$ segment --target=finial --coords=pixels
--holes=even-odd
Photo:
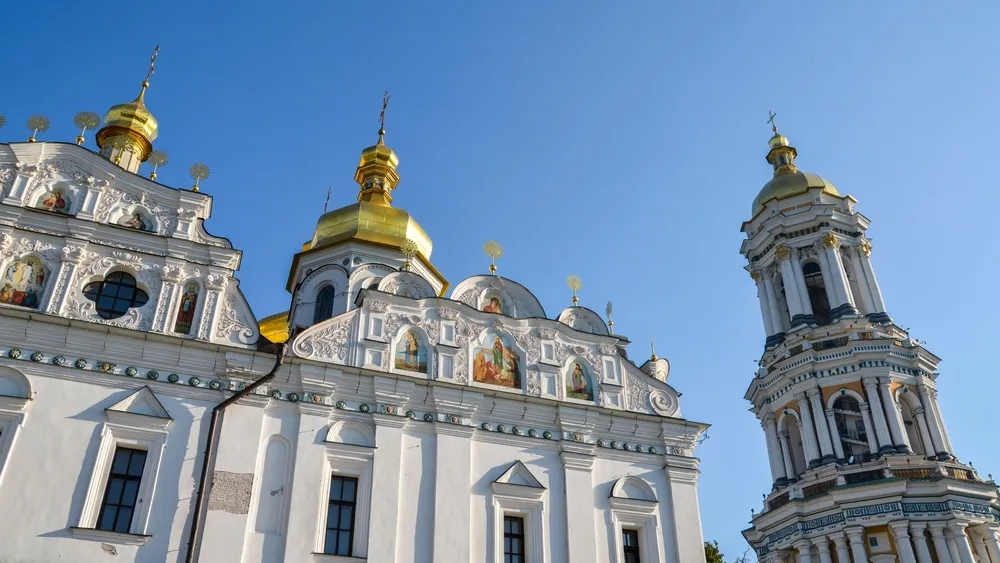
[[[95,127],[100,124],[100,118],[96,113],[86,111],[75,114],[74,121],[74,125],[82,129],[76,140],[77,145],[83,145],[85,138],[84,136],[87,129]]]
[[[154,73],[155,67],[155,62],[158,55],[159,48],[157,44],[151,56],[147,74],[142,83],[142,87],[139,95],[136,100],[137,102],[142,103],[144,102],[144,94],[149,85],[149,81]]]
[[[323,211],[324,214],[327,213],[328,204],[331,196],[332,188],[328,186],[328,190],[324,204]]]
[[[37,133],[47,131],[50,126],[50,121],[47,117],[40,115],[35,115],[28,118],[27,122],[27,127],[32,130],[32,134],[26,142],[35,142]]]
[[[612,302],[608,301],[606,305],[605,311],[609,330],[610,334],[614,335],[614,323],[612,318],[613,306]]]
[[[200,182],[210,176],[210,170],[204,163],[197,163],[192,165],[189,171],[191,178],[195,180],[195,184],[190,191],[197,192],[201,191],[199,186]]]
[[[411,271],[411,261],[413,256],[417,254],[418,246],[416,242],[410,239],[406,239],[402,244],[400,248],[401,252],[406,256],[406,260],[403,266],[403,271]]]
[[[491,240],[483,244],[483,250],[491,259],[491,263],[489,270],[491,275],[495,275],[496,269],[495,260],[503,256],[503,250],[500,244],[495,241]]]
[[[6,124],[6,120],[5,116],[1,115],[0,116],[0,128],[1,128]]]
[[[384,134],[385,136],[384,123],[386,110],[390,100],[390,97],[387,89],[384,93],[382,104],[382,108],[379,117],[379,123],[380,125],[378,133],[379,138],[377,143],[384,146]]]
[[[655,347],[654,342],[652,337],[650,337],[651,354],[650,361],[657,361],[658,359],[655,353]]]
[[[166,152],[158,150],[155,150],[150,153],[148,160],[151,164],[153,168],[149,176],[151,180],[155,180],[157,177],[157,172],[158,168],[167,164],[168,162],[168,156]]]
[[[577,291],[582,288],[582,282],[578,276],[574,275],[569,275],[566,279],[567,286],[571,289],[573,293],[572,302],[573,306],[577,306],[578,302]]]
[[[775,121],[776,113],[769,111],[769,118],[767,122],[771,125],[774,135],[778,136],[778,130]]]

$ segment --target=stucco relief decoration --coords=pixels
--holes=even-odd
[[[4,198],[8,196],[13,185],[15,179],[17,175],[16,171],[13,167],[8,166],[4,167],[0,167],[0,198]]]
[[[374,312],[384,312],[388,310],[389,305],[387,302],[376,300],[370,300],[366,302],[368,309]]]
[[[478,296],[480,292],[480,288],[476,287],[471,287],[464,292],[455,299],[456,300],[470,306],[475,308],[477,305],[476,301]]]
[[[644,384],[638,381],[636,377],[629,374],[625,374],[625,387],[628,410],[639,412],[648,412],[646,405],[646,399],[649,394],[648,387]]]
[[[540,342],[538,338],[529,333],[525,332],[526,333],[515,333],[514,336],[516,342],[525,352],[527,361],[529,365],[534,365],[540,360]]]
[[[650,392],[649,397],[650,405],[656,413],[665,416],[673,416],[677,411],[677,402],[676,397],[664,390],[655,389]]]
[[[217,323],[216,338],[227,338],[234,334],[240,343],[250,344],[256,341],[256,332],[250,325],[245,315],[239,311],[239,304],[234,296],[228,295],[224,301],[223,307]],[[192,283],[194,295],[197,300],[197,285]],[[178,316],[178,324],[181,318],[179,309]]]
[[[144,263],[142,256],[116,250],[111,256],[103,256],[91,252],[78,268],[72,284],[74,288],[66,306],[66,316],[97,323],[144,331],[150,330],[154,319],[154,311],[162,285],[158,270],[160,265]],[[113,268],[121,268],[135,277],[137,283],[149,296],[148,301],[140,307],[132,308],[123,316],[112,319],[104,319],[97,313],[94,302],[84,297],[82,290],[87,283],[106,277]]]
[[[527,391],[529,395],[536,396],[541,396],[540,373],[536,368],[529,368],[527,371]]]
[[[357,311],[354,311],[330,321],[325,322],[308,329],[295,339],[293,345],[293,352],[302,357],[320,360],[330,360],[342,362],[346,359],[348,342],[351,338]]]

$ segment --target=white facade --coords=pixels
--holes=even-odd
[[[1000,505],[996,483],[980,478],[973,468],[956,460],[937,400],[938,359],[889,317],[870,259],[872,246],[865,235],[869,220],[855,210],[853,197],[841,195],[824,179],[797,171],[794,150],[776,131],[768,158],[775,168],[775,178],[764,187],[754,206],[754,217],[742,226],[747,237],[741,248],[755,282],[767,338],[759,369],[746,394],[763,429],[774,484],[744,535],[762,560],[771,563],[890,563],[1000,563]]]
[[[598,314],[573,306],[551,320],[527,288],[492,275],[468,277],[445,298],[436,272],[417,261],[409,271],[400,250],[351,240],[303,255],[292,271],[294,325],[308,327],[293,333],[274,379],[221,412],[195,560],[215,563],[337,561],[403,562],[504,561],[504,517],[521,518],[527,562],[606,563],[624,561],[625,544],[636,533],[641,561],[696,562],[704,559],[697,493],[698,462],[693,451],[706,426],[682,419],[677,392],[667,383],[668,364],[655,358],[638,367],[625,356],[628,341],[613,335]],[[0,145],[0,291],[0,561],[27,563],[58,561],[185,561],[212,408],[276,367],[275,347],[264,339],[233,275],[242,256],[225,240],[208,235],[201,224],[211,212],[212,198],[148,181],[77,145],[41,142]],[[357,486],[346,555],[327,554],[331,487],[348,487]],[[325,286],[335,286],[334,316],[314,324],[310,310]],[[118,314],[105,290],[132,291],[145,296]],[[496,298],[503,313],[483,311]]]

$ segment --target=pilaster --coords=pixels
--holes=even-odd
[[[893,535],[896,545],[896,549],[900,563],[917,563],[912,546],[909,534],[909,522],[904,520],[900,521],[890,522],[888,526]]]
[[[879,377],[877,386],[887,420],[892,441],[894,448],[897,453],[908,453],[908,448],[901,425],[899,413],[889,387],[890,379],[887,377]]]
[[[813,563],[813,558],[811,553],[812,547],[812,543],[805,538],[794,543],[794,547],[798,550],[798,563]]]
[[[855,562],[864,562],[868,561],[867,551],[863,540],[864,534],[864,529],[861,527],[852,527],[844,529],[849,541],[851,553]]]
[[[910,535],[915,551],[916,556],[919,563],[934,563],[924,533],[927,527],[926,522],[910,522]]]
[[[967,532],[968,523],[960,520],[953,520],[948,522],[948,528],[952,533],[961,563],[976,563],[975,559]]]
[[[838,563],[851,563],[851,555],[847,537],[842,533],[836,533],[832,536],[836,549]]]
[[[433,425],[437,436],[435,476],[434,532],[433,551],[435,560],[471,561],[471,453],[474,428],[468,425],[482,399],[482,393],[436,386],[432,388],[433,401],[440,415],[444,414],[444,419]]]
[[[833,409],[826,409],[825,411],[827,426],[832,436],[834,451],[837,459],[845,459],[845,455],[840,437],[836,430],[837,428],[835,418],[835,414]]]
[[[942,522],[929,522],[928,527],[938,563],[955,563],[950,551],[947,539],[944,534],[946,523]]]
[[[872,454],[882,454],[895,453],[896,450],[892,442],[889,432],[878,391],[878,382],[876,378],[863,378],[863,385],[867,393],[869,401],[869,406],[874,406],[871,411],[880,448]]]
[[[567,521],[567,542],[566,551],[569,563],[597,563],[596,551],[595,512],[591,494],[580,494],[581,491],[593,492],[594,487],[592,469],[596,458],[594,454],[595,446],[563,440],[560,444],[560,458],[562,462],[565,482],[564,493]]]
[[[836,460],[832,443],[830,430],[827,426],[827,421],[824,415],[824,410],[821,403],[821,398],[819,389],[810,389],[806,393],[809,400],[822,454],[821,464],[830,463]]]
[[[816,434],[813,422],[813,418],[809,402],[805,394],[799,393],[795,398],[799,407],[800,420],[802,427],[801,436],[802,434],[804,448],[807,459],[807,464],[809,468],[814,468],[821,465],[821,455],[818,447],[816,443]]]

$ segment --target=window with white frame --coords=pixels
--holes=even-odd
[[[498,479],[491,483],[493,491],[491,521],[492,536],[491,563],[542,563],[545,551],[545,535],[543,515],[544,501],[546,490],[521,461],[515,461]]]
[[[6,462],[10,455],[18,432],[23,423],[27,406],[31,399],[31,389],[30,384],[25,376],[14,369],[0,366],[0,485],[2,481]]]
[[[609,504],[611,509],[615,548],[612,563],[644,563],[658,561],[663,550],[660,541],[659,525],[657,515],[658,502],[651,486],[643,480],[635,476],[627,476],[616,481],[612,488]]]
[[[154,494],[154,487],[167,435],[166,429],[173,420],[148,386],[143,387],[105,410],[106,421],[103,426],[97,453],[83,507],[76,527],[71,528],[75,538],[103,541],[111,539],[118,543],[140,544],[148,540],[149,521]]]
[[[363,558],[368,554],[368,536],[374,451],[373,444],[358,445],[342,443],[328,443],[320,498],[315,553]],[[360,437],[363,433],[355,433],[345,427],[329,433],[327,440],[336,435]]]

